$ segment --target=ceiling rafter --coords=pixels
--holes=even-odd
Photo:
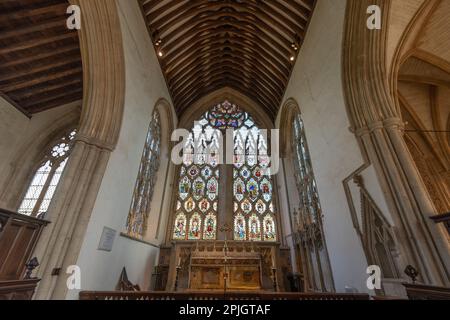
[[[206,45],[213,45],[214,42],[224,42],[228,41],[229,43],[231,37],[233,42],[235,42],[244,48],[249,48],[255,50],[271,63],[277,66],[281,71],[287,75],[289,75],[289,69],[278,60],[284,60],[285,58],[264,42],[255,42],[256,39],[249,35],[243,32],[239,33],[238,30],[224,29],[226,30],[215,30],[210,33],[197,37],[190,45],[180,49],[181,50],[174,50],[172,55],[167,55],[165,59],[165,63],[170,64],[172,60],[178,57],[182,57],[199,47],[202,47]]]
[[[179,116],[193,103],[207,94],[226,86],[237,90],[259,104],[268,115],[275,118],[308,27],[315,5],[315,0],[273,0],[269,1],[253,0],[139,0],[153,44],[158,55],[163,73]]]
[[[67,16],[66,11],[70,3],[66,0],[9,0],[0,2],[0,52],[0,95],[27,116],[31,116],[36,113],[76,101],[82,98],[83,79],[81,55],[77,30],[68,30],[66,24]]]

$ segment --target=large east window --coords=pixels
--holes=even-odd
[[[232,221],[233,239],[239,241],[277,241],[272,179],[267,170],[269,165],[267,153],[267,143],[251,116],[232,103],[227,101],[215,106],[207,112],[195,123],[185,147],[183,164],[181,164],[172,237],[175,240],[216,240],[218,228],[225,225],[227,221]],[[234,129],[234,164],[224,165],[219,164],[221,145],[225,140],[227,129]],[[232,204],[228,206],[226,199],[232,199]],[[227,166],[232,166],[232,170],[227,170]],[[219,214],[220,208],[224,214]]]

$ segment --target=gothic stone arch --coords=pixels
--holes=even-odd
[[[348,114],[352,125],[352,129],[360,142],[366,160],[374,165],[391,211],[393,215],[401,244],[401,252],[405,257],[405,263],[412,264],[420,270],[422,281],[429,284],[446,285],[450,284],[450,258],[446,241],[442,230],[431,222],[429,218],[436,213],[408,150],[403,135],[403,124],[393,89],[392,70],[396,70],[396,64],[407,38],[408,31],[413,30],[415,21],[419,20],[419,16],[432,2],[424,2],[422,6],[418,7],[415,15],[407,19],[411,22],[401,30],[402,37],[394,37],[389,32],[388,23],[393,11],[393,6],[399,5],[407,0],[388,1],[384,0],[349,0],[347,6],[344,42],[343,47],[343,81]],[[368,16],[366,12],[369,5],[378,5],[382,12],[382,30],[370,30],[365,27]]]
[[[64,299],[67,292],[65,271],[67,267],[76,263],[92,210],[110,154],[114,149],[118,139],[123,116],[125,84],[125,71],[123,45],[119,18],[115,1],[111,0],[74,0],[70,3],[80,6],[82,14],[82,26],[79,33],[83,65],[84,88],[81,120],[79,130],[72,154],[49,209],[47,217],[52,222],[49,228],[45,230],[37,247],[35,253],[41,263],[37,274],[42,280],[35,295],[35,299]],[[56,276],[51,275],[58,269],[62,271]]]

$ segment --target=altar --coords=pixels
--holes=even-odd
[[[237,292],[256,291],[284,291],[283,279],[286,268],[290,263],[286,259],[289,255],[283,253],[287,251],[280,250],[279,243],[258,243],[231,241],[204,241],[195,243],[180,241],[176,241],[169,247],[161,248],[159,278],[165,279],[161,285],[161,290],[178,292],[197,291],[233,291]]]
[[[226,248],[218,248],[213,248],[211,251],[207,250],[202,251],[198,250],[194,250],[191,255],[190,261],[189,280],[189,290],[230,290],[234,291],[241,290],[261,290],[262,286],[262,273],[261,256],[258,252],[252,251],[248,252],[244,250],[240,251],[230,251]]]

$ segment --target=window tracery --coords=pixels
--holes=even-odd
[[[215,240],[217,236],[218,221],[219,193],[224,196],[230,191],[233,195],[233,239],[240,241],[277,241],[275,215],[273,200],[273,186],[271,177],[264,173],[268,166],[267,155],[267,142],[262,136],[251,116],[232,103],[226,101],[215,106],[204,114],[195,124],[186,143],[183,165],[181,166],[176,203],[176,210],[172,238],[176,240]],[[219,162],[221,138],[225,135],[225,129],[234,129],[234,148],[235,156],[232,177],[232,184],[230,190],[219,190],[219,184],[222,173]],[[189,222],[186,233],[180,232],[180,222],[186,221],[181,217],[186,217]]]
[[[56,143],[51,146],[45,155],[39,167],[36,171],[19,208],[18,212],[25,215],[34,216],[39,216],[46,213],[49,207],[69,157],[77,131],[75,130],[70,130],[69,132],[59,139]]]
[[[148,216],[150,212],[150,208],[155,186],[160,163],[161,141],[161,123],[159,111],[155,110],[153,113],[152,117],[146,138],[145,144],[134,192],[130,210],[127,220],[126,231],[129,236],[136,238],[144,238],[148,225]]]

